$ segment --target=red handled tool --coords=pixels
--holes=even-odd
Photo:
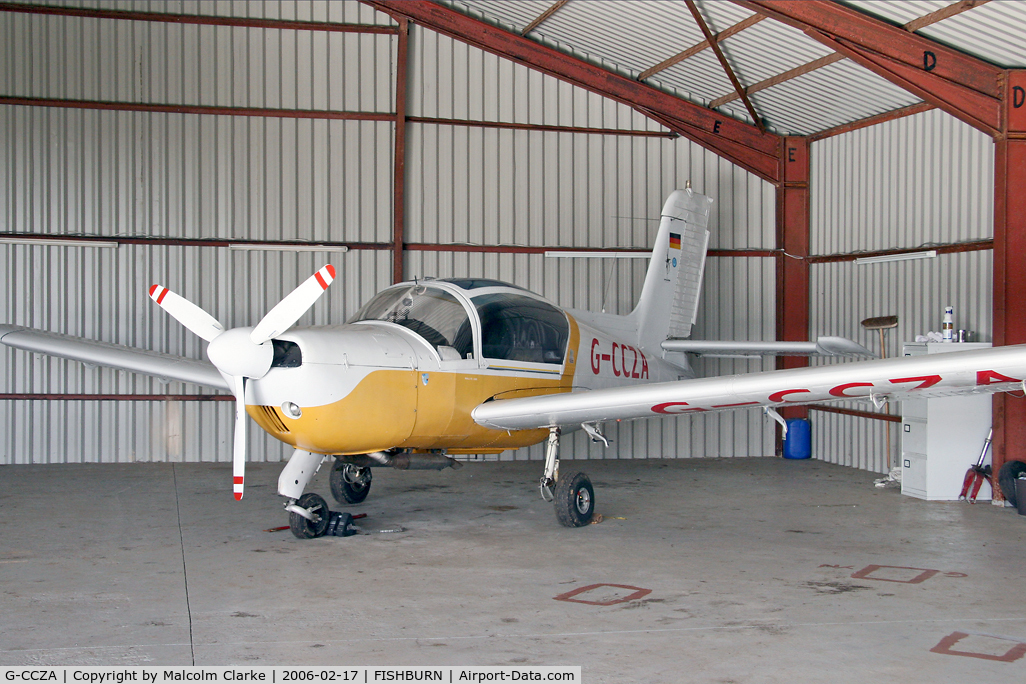
[[[986,481],[993,486],[991,477],[992,473],[992,469],[990,465],[984,466],[982,465],[991,446],[993,430],[991,429],[989,433],[977,462],[967,470],[960,495],[958,500],[966,500],[970,503],[975,503],[976,499],[984,481]]]

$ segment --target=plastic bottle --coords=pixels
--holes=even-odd
[[[953,329],[954,325],[953,320],[953,307],[949,306],[945,307],[942,325],[942,335],[944,344],[953,342]]]

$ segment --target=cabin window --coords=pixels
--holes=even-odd
[[[545,302],[521,295],[505,293],[479,295],[472,300],[481,319],[483,357],[528,362],[562,364],[569,336],[569,326],[565,315],[555,307]]]
[[[437,350],[441,347],[449,347],[455,350],[460,359],[472,358],[473,340],[470,318],[464,306],[451,294],[440,289],[418,285],[408,288],[393,288],[380,293],[358,311],[349,322],[372,320],[386,321],[406,327],[419,335]],[[453,353],[448,350],[443,350],[447,356]]]

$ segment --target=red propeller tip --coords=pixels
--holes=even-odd
[[[240,492],[234,493],[234,495],[235,501],[241,501],[244,495]]]
[[[155,291],[158,289],[159,285],[155,284],[149,288],[149,295],[152,297]]]
[[[333,280],[336,276],[336,271],[334,267],[330,264],[329,264],[325,266],[327,271]]]

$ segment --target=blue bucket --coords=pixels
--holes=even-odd
[[[790,419],[786,421],[787,427],[787,436],[783,443],[783,457],[789,459],[807,459],[811,457],[811,427],[808,419]]]

